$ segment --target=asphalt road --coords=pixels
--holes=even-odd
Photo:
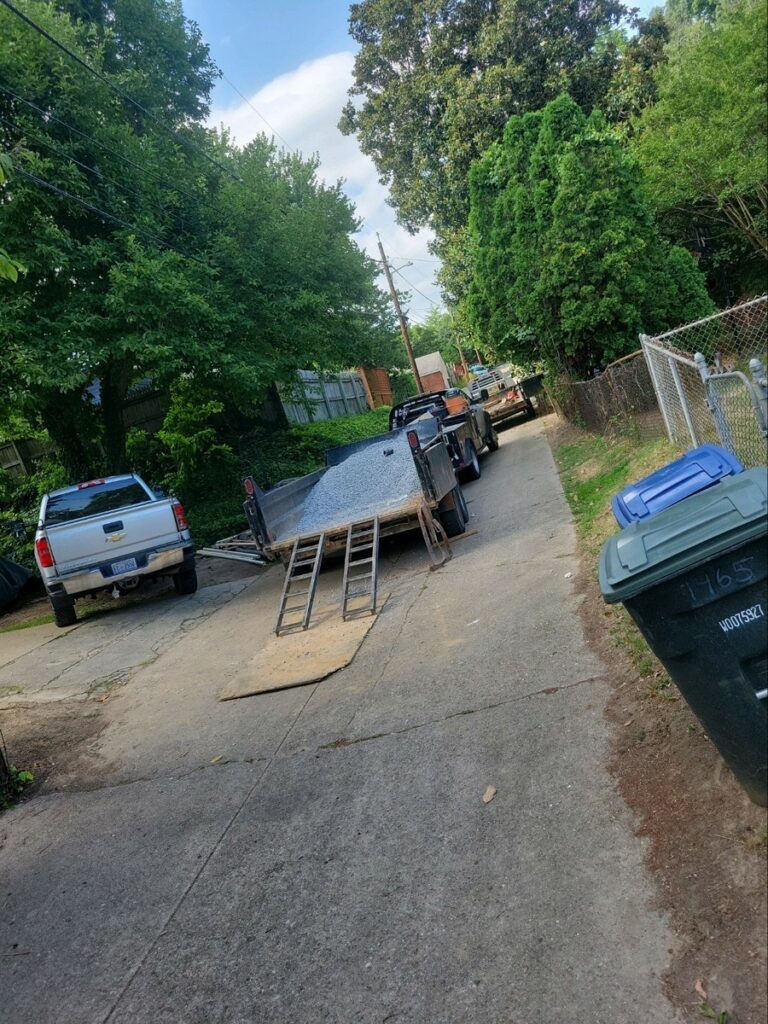
[[[541,422],[504,432],[500,451],[484,460],[483,478],[465,489],[477,534],[458,541],[452,562],[433,574],[417,540],[386,547],[383,586],[392,595],[351,666],[317,685],[220,704],[214,696],[269,636],[280,582],[279,569],[256,580],[141,667],[104,711],[109,717],[87,779],[58,777],[59,791],[40,796],[0,819],[0,996],[3,1018],[16,1024],[482,1024],[670,1024],[679,1019],[662,992],[662,978],[675,938],[653,904],[655,890],[643,864],[644,846],[607,770],[606,680],[582,637],[572,576],[578,572],[571,523]],[[487,805],[480,799],[489,784],[498,791]]]

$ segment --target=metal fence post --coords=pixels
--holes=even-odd
[[[704,354],[697,351],[694,355],[694,361],[704,384],[707,401],[715,422],[716,427],[722,443],[732,454],[737,454],[736,450],[726,417],[720,403],[719,396],[716,389],[711,382],[711,374]]]
[[[671,355],[667,357],[669,366],[674,382],[687,427],[694,447],[699,447],[699,442],[690,412],[676,360]]]
[[[750,359],[749,366],[754,382],[754,388],[758,402],[758,407],[761,411],[762,417],[761,429],[764,436],[768,436],[768,379],[766,379],[766,372],[761,360],[756,357]]]
[[[642,334],[639,336],[646,362],[667,433],[670,441],[674,441],[673,435],[665,403],[665,398],[662,392],[654,363],[654,356],[652,351],[648,346],[649,336]]]

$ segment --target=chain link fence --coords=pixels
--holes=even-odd
[[[590,380],[574,382],[563,376],[546,386],[548,396],[560,415],[571,422],[595,433],[631,436],[643,441],[665,436],[665,423],[657,401],[648,365],[641,349],[608,366],[600,375]]]
[[[546,388],[559,414],[575,424],[596,433],[630,436],[642,442],[667,435],[682,451],[706,443],[719,444],[738,456],[746,466],[764,465],[767,461],[768,413],[768,382],[765,375],[768,362],[768,296],[763,296],[654,337],[641,336],[642,349],[609,366],[592,380],[574,382],[563,376]]]
[[[709,442],[723,445],[749,467],[766,463],[766,358],[768,346],[768,298],[763,296],[653,338],[641,338],[652,382],[666,430],[671,440],[684,449]]]

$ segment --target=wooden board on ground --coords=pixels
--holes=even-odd
[[[319,682],[351,663],[387,599],[387,595],[380,598],[377,614],[344,621],[341,617],[339,604],[316,609],[309,629],[281,636],[272,636],[262,649],[219,695],[221,702]]]

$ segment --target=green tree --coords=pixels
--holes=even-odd
[[[452,315],[448,312],[434,308],[428,314],[424,325],[413,325],[410,329],[414,353],[417,357],[438,351],[449,366],[461,359],[461,353]]]
[[[637,348],[640,330],[651,333],[712,311],[703,280],[690,254],[661,240],[643,188],[637,164],[598,112],[587,118],[570,98],[562,96],[537,113],[510,119],[502,143],[492,146],[471,172],[471,219],[475,272],[466,305],[469,318],[500,355],[525,363],[541,357],[580,376]]]
[[[352,206],[338,188],[317,181],[315,161],[279,153],[262,137],[242,151],[203,124],[216,71],[196,27],[185,20],[177,0],[81,0],[56,6],[43,0],[18,0],[30,17],[140,103],[141,110],[61,54],[6,9],[0,9],[0,53],[4,74],[0,97],[0,149],[13,150],[18,167],[0,202],[2,240],[29,270],[11,290],[7,284],[0,321],[0,401],[43,421],[73,475],[124,469],[128,463],[122,408],[129,386],[147,376],[166,390],[185,373],[220,384],[230,400],[245,409],[257,408],[266,389],[300,365],[353,363],[392,329],[392,318],[375,283],[377,269],[352,238],[358,226]]]
[[[704,219],[735,232],[764,260],[768,255],[768,141],[766,134],[768,18],[763,0],[732,0],[719,6],[714,20],[699,19],[680,32],[669,51],[669,62],[658,70],[658,101],[641,114],[635,125],[634,150],[642,166],[657,209],[665,218],[671,213]]]
[[[8,254],[4,248],[0,247],[0,278],[14,282],[18,280],[18,273],[22,269],[21,265]],[[6,154],[0,153],[0,186],[9,178],[12,167],[10,157]]]
[[[628,13],[620,0],[565,0],[556,4],[532,0],[364,0],[351,6],[350,33],[359,46],[350,97],[339,126],[344,133],[357,134],[362,150],[373,158],[382,180],[387,184],[400,221],[411,229],[428,224],[438,233],[438,250],[451,261],[455,292],[462,288],[463,235],[468,213],[467,175],[472,161],[501,135],[508,116],[538,109],[565,90],[587,111],[600,102],[614,71],[618,48],[607,35]]]

